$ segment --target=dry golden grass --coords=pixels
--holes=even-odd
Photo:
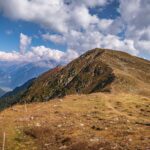
[[[117,95],[113,94],[108,94],[96,93],[89,95],[72,95],[68,96],[63,99],[58,99],[43,103],[34,103],[30,104],[25,107],[25,105],[18,105],[11,108],[7,109],[0,113],[0,149],[1,149],[3,138],[3,132],[6,132],[6,150],[57,150],[61,149],[72,150],[100,150],[98,149],[111,150],[115,149],[118,150],[146,150],[150,149],[150,101],[149,97],[146,97],[137,95],[121,93]]]

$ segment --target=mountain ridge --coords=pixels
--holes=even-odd
[[[56,74],[52,74],[56,77],[49,77],[48,81],[46,86],[41,88],[37,93],[33,93],[37,86],[32,85],[27,92],[27,96],[25,98],[26,101],[36,101],[41,100],[45,101],[45,100],[61,96],[72,94],[90,94],[90,93],[103,91],[108,92],[112,91],[115,92],[130,92],[142,94],[142,91],[148,95],[149,91],[150,75],[150,61],[145,60],[120,51],[116,51],[104,49],[95,49],[87,52],[71,62],[60,70]],[[43,97],[45,91],[48,92],[44,95],[49,96],[44,99]],[[54,80],[56,83],[56,90],[53,82]],[[41,97],[40,90],[43,91]],[[55,89],[56,91],[50,92]],[[61,87],[60,84],[64,84]],[[39,97],[38,96],[39,93]]]
[[[109,92],[118,93],[118,92],[133,93],[143,95],[150,96],[150,66],[150,61],[142,59],[124,52],[105,49],[96,48],[87,52],[71,62],[65,66],[61,67],[59,66],[41,75],[36,79],[34,81],[19,98],[17,102],[20,103],[40,102],[47,101],[51,99],[61,97],[72,94],[88,94],[98,92],[104,92],[111,93]],[[5,97],[10,103],[11,99],[9,97]]]

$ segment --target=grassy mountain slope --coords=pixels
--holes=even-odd
[[[36,101],[46,101],[52,98],[64,96],[65,95],[81,93],[87,94],[95,92],[108,92],[110,91],[118,93],[119,92],[129,92],[133,93],[146,95],[150,95],[150,61],[145,60],[128,54],[123,52],[109,50],[99,49],[94,49],[84,54],[61,69],[57,72],[52,74],[45,80],[43,79],[42,86],[38,86],[38,82],[32,85],[29,89],[24,99],[29,102]],[[43,76],[38,79],[42,80]]]
[[[115,51],[105,51],[104,55],[102,55],[101,59],[102,59],[104,63],[106,63],[112,68],[115,75],[115,82],[113,82],[112,87],[113,87],[113,91],[119,92],[123,91],[124,92],[128,92],[135,93],[139,94],[146,95],[150,96],[150,61],[139,58],[128,54],[123,52]]]
[[[90,51],[89,51],[73,61],[67,65],[63,67],[57,67],[45,73],[36,79],[33,84],[26,89],[24,93],[24,90],[21,95],[19,95],[15,101],[16,102],[24,103],[25,100],[27,103],[34,102],[38,102],[47,101],[53,98],[62,97],[66,95],[75,94],[88,94],[96,92],[112,92],[117,94],[121,92],[132,93],[148,96],[150,96],[150,61],[139,58],[128,54],[123,52],[103,49],[95,49]],[[12,104],[12,98],[6,95],[7,102]],[[13,97],[16,97],[14,94]]]
[[[149,118],[150,114],[150,99],[147,97],[134,94],[116,94],[94,93],[96,94],[84,95],[71,95],[64,98],[42,103],[34,103],[27,105],[18,105],[0,112],[0,149],[2,148],[3,134],[5,131],[6,135],[6,140],[5,149],[10,150],[15,150],[19,149],[24,150],[93,150],[98,150],[102,149],[107,150],[148,150],[150,147],[149,143],[150,135],[150,122]]]
[[[109,86],[112,81],[114,80],[114,76],[113,71],[109,66],[98,59],[102,54],[105,51],[101,50],[97,50],[99,51],[91,51],[83,55],[58,71],[51,74],[48,79],[47,78],[39,88],[38,83],[39,82],[36,83],[31,87],[29,89],[26,95],[27,95],[24,99],[29,102],[34,101],[45,101],[51,99],[51,98],[60,97],[71,94],[80,93],[84,93],[86,94],[94,92],[99,91],[109,90]],[[44,76],[39,77],[42,79],[43,77]]]

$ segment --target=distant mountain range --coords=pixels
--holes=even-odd
[[[0,88],[0,97],[6,93],[4,90]]]
[[[0,62],[0,87],[3,89],[13,89],[19,86],[20,86],[29,80],[35,77],[36,77],[42,73],[50,69],[51,68],[47,65],[43,65],[39,63],[18,63],[14,64],[9,62]]]
[[[109,93],[110,92],[119,93],[123,92],[128,93],[133,93],[150,96],[150,61],[139,58],[123,52],[111,50],[101,49],[96,49],[89,51],[73,61],[67,65],[63,67],[57,67],[43,74],[36,79],[28,82],[24,85],[19,88],[15,89],[11,94],[7,94],[2,97],[0,102],[1,110],[5,106],[9,106],[17,103],[21,103],[40,102],[47,101],[53,98],[62,97],[66,95],[75,94],[88,94],[96,92],[105,92]]]
[[[18,103],[16,102],[20,101],[20,98],[24,96],[24,94],[27,90],[32,84],[35,80],[35,78],[34,78],[30,80],[21,86],[16,88],[12,91],[5,93],[7,94],[2,93],[4,94],[0,96],[2,96],[0,99],[1,100],[2,100],[0,103],[0,109],[3,108],[5,108],[12,105]]]

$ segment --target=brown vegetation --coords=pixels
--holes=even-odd
[[[117,95],[110,94],[94,93],[96,94],[84,95],[72,95],[68,96],[63,99],[56,99],[52,101],[48,102],[40,103],[35,103],[27,105],[27,111],[26,113],[24,105],[15,106],[4,111],[0,113],[0,148],[2,144],[1,142],[3,137],[4,130],[6,133],[6,148],[9,150],[15,149],[14,150],[20,149],[25,150],[57,150],[61,149],[68,150],[97,150],[101,149],[110,150],[116,149],[117,150],[134,150],[132,149],[148,150],[150,147],[149,143],[150,137],[150,125],[149,127],[150,119],[149,121],[150,113],[150,98],[133,94],[127,94],[121,93]]]
[[[11,106],[12,104],[21,103],[26,105],[17,105],[0,112],[0,150],[3,143],[3,133],[6,133],[6,149],[9,150],[79,150],[150,150],[150,78],[150,62],[146,60],[132,56],[126,53],[115,51],[100,49],[94,49],[81,56],[64,67],[58,67],[42,75],[27,86],[20,87],[21,95],[17,90],[14,96],[12,92],[13,101],[7,97],[5,101],[1,100],[0,102],[0,106]],[[17,100],[14,98],[17,94]],[[23,87],[24,92],[21,91]],[[26,102],[31,104],[26,104]]]

